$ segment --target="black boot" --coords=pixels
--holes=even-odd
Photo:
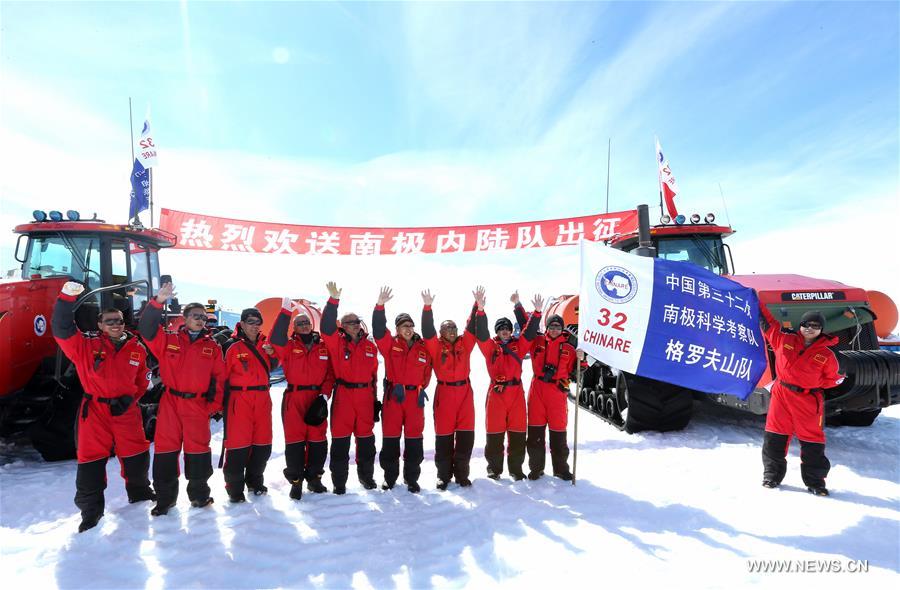
[[[224,466],[224,475],[226,490],[232,503],[238,503],[247,501],[244,495],[245,472],[250,453],[250,446],[238,449],[230,449],[226,450]]]
[[[825,455],[824,451],[825,447],[824,443],[814,443],[800,440],[801,452],[801,475],[804,483],[813,494],[820,495],[828,495],[825,483],[825,479],[830,469],[830,462]]]
[[[285,478],[292,484],[303,479],[305,473],[306,449],[306,443],[304,442],[291,443],[286,445],[284,454],[286,467],[283,471]]]
[[[185,475],[188,480],[187,491],[192,507],[204,507],[214,502],[210,495],[211,491],[208,482],[213,472],[211,457],[211,452],[208,451],[204,453],[185,453],[184,457],[185,465]]]
[[[790,437],[786,435],[778,434],[769,432],[765,432],[762,448],[762,457],[764,468],[763,480],[775,485],[765,487],[777,487],[781,482],[786,474],[787,464],[786,457],[788,449]]]
[[[531,480],[537,480],[543,475],[545,467],[546,457],[546,442],[545,438],[546,426],[528,426],[526,447],[528,456],[529,470],[528,478]]]
[[[400,466],[399,467],[400,453],[400,437],[383,437],[382,448],[379,453],[379,463],[384,473],[384,482],[382,488],[386,490],[393,488],[399,476]]]
[[[179,451],[162,453],[156,452],[153,459],[153,485],[157,498],[157,505],[151,509],[151,515],[156,516],[165,515],[176,503],[179,490],[178,471]]]
[[[82,521],[79,527],[79,532],[83,532],[97,525],[104,512],[105,501],[103,493],[106,487],[106,471],[107,457],[88,463],[81,463],[77,464],[76,481],[76,493],[74,499],[75,504],[81,512]]]
[[[257,496],[263,495],[267,493],[267,488],[264,484],[264,474],[267,462],[271,454],[272,444],[268,445],[252,445],[251,450],[246,469],[245,481],[248,491]]]
[[[321,441],[317,442],[308,442],[308,453],[305,473],[308,489],[314,493],[325,493],[329,490],[321,483],[321,478],[324,472],[324,466],[328,448],[327,441]]]
[[[349,450],[351,441],[349,436],[345,437],[337,438],[332,439],[330,460],[329,467],[335,494],[344,494],[346,490],[346,485],[348,477],[349,465]]]
[[[356,454],[358,479],[363,487],[367,490],[372,490],[377,488],[374,478],[374,467],[376,454],[375,437],[374,435],[367,437],[357,438]]]
[[[423,438],[405,438],[403,476],[409,492],[417,493],[421,490],[418,482],[421,472],[421,464],[423,460]]]
[[[555,431],[551,430],[549,437],[551,460],[553,468],[553,475],[565,481],[572,481],[573,477],[570,471],[567,461],[569,450],[567,443],[567,431]]]
[[[469,478],[470,470],[470,461],[472,452],[474,445],[474,431],[456,431],[455,436],[455,446],[453,464],[454,476],[458,484],[463,487],[467,487],[472,485]]]
[[[121,460],[126,484],[125,485],[129,503],[134,503],[157,499],[150,485],[149,475],[150,461],[150,451],[146,451],[137,455],[123,458]],[[176,486],[177,484],[177,467],[176,469]]]
[[[526,450],[526,433],[509,431],[508,434],[508,447],[507,466],[510,475],[516,482],[526,478],[522,468],[525,460]]]
[[[437,470],[438,489],[446,489],[447,484],[453,476],[452,470],[453,466],[453,435],[441,435],[435,437],[435,450],[434,459]],[[441,488],[442,484],[445,487]]]
[[[490,479],[499,479],[503,471],[503,461],[505,433],[497,433],[495,434],[489,433],[486,435],[485,454],[485,458],[487,461],[487,474]]]

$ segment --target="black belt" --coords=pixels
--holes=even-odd
[[[492,382],[493,385],[508,386],[521,385],[522,381],[519,379],[511,379],[513,380],[501,381],[493,380]]]
[[[468,385],[470,382],[468,378],[463,380],[457,381],[453,381],[451,382],[438,380],[438,385],[447,386],[461,386]]]
[[[288,393],[296,391],[318,391],[321,389],[321,385],[297,385],[289,384],[286,389],[287,394]]]
[[[413,385],[402,385],[403,388],[408,391],[415,391],[421,388],[419,387],[421,386]],[[398,384],[393,385],[396,386],[400,384]]]
[[[106,397],[101,397],[95,394],[83,393],[83,397],[85,401],[89,401],[94,399],[100,403],[104,403],[110,405],[118,399],[124,396]],[[82,420],[86,419],[88,412],[89,405],[87,403],[83,403],[82,406],[81,416]]]
[[[342,380],[337,380],[336,383],[340,386],[350,389],[357,389],[372,388],[372,382],[357,383],[353,382],[349,382]]]
[[[199,394],[195,393],[191,393],[179,391],[171,388],[167,388],[168,392],[178,397],[185,399],[192,399],[198,397]]]
[[[230,391],[269,391],[269,385],[257,385],[255,386],[248,386],[242,387],[230,386]]]
[[[819,393],[825,391],[821,388],[817,388],[807,389],[779,380],[779,383],[786,388],[792,391],[799,393]]]

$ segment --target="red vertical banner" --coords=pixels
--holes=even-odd
[[[300,255],[343,255],[366,256],[424,253],[432,254],[505,250],[520,250],[539,247],[576,245],[581,238],[590,241],[603,241],[617,235],[632,233],[637,230],[637,214],[635,210],[553,220],[488,225],[406,228],[333,227],[284,224],[233,219],[163,208],[159,228],[179,236],[176,248],[202,250],[232,251]]]

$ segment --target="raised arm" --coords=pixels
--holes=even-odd
[[[423,301],[423,306],[421,322],[422,328],[422,336],[426,341],[437,337],[437,333],[435,329],[432,305],[434,298],[429,289],[421,292],[421,294]]]
[[[282,357],[284,349],[288,342],[288,329],[291,318],[293,303],[290,298],[286,297],[282,299],[282,308],[269,334],[269,340],[275,349],[277,354]]]
[[[534,297],[532,302],[535,309],[530,318],[522,334],[524,339],[529,342],[533,340],[536,337],[542,314],[543,299],[539,294]]]
[[[528,317],[520,301],[518,291],[516,291],[511,295],[510,300],[514,307],[514,317],[523,331],[528,321]]]
[[[54,337],[66,355],[71,359],[73,355],[77,355],[83,343],[83,338],[74,321],[74,306],[78,297],[84,290],[84,286],[74,281],[65,283],[55,304],[51,322],[51,329]]]
[[[162,285],[155,298],[150,300],[148,305],[144,309],[138,325],[138,330],[144,342],[158,359],[164,351],[165,341],[163,337],[164,332],[160,330],[162,323],[165,302],[174,295],[174,286],[170,281]]]
[[[330,281],[326,284],[329,294],[329,298],[326,304],[321,320],[321,331],[323,335],[330,336],[336,333],[337,329],[337,312],[342,289],[339,289],[334,281]]]

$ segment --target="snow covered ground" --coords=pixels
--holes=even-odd
[[[364,492],[353,477],[346,496],[305,494],[300,503],[289,500],[283,476],[283,448],[277,419],[275,447],[266,475],[270,493],[241,505],[228,505],[219,469],[211,482],[217,502],[210,509],[189,509],[183,482],[178,506],[167,517],[151,518],[148,504],[128,505],[115,459],[109,463],[106,515],[95,530],[78,535],[79,517],[73,504],[75,463],[46,464],[29,447],[7,444],[0,448],[0,566],[4,588],[258,588],[291,587],[338,588],[511,587],[675,587],[708,588],[813,584],[818,588],[855,586],[892,587],[900,580],[900,407],[889,408],[870,429],[828,429],[828,454],[834,466],[828,479],[830,499],[808,495],[800,479],[798,449],[792,448],[786,485],[776,491],[761,488],[760,444],[763,420],[698,402],[691,425],[683,433],[626,435],[584,412],[580,413],[576,487],[548,476],[537,482],[485,479],[484,435],[477,439],[473,463],[474,487],[440,492],[434,489],[433,436],[427,431],[422,494],[411,495],[401,486],[391,492]],[[792,567],[793,573],[751,573],[751,560],[791,560],[768,567]],[[221,425],[215,424],[214,461],[221,441]],[[868,563],[868,572],[848,573],[848,569],[860,569],[857,559]],[[476,401],[479,424],[483,423],[483,398]],[[484,378],[480,358],[474,376]],[[570,445],[574,413],[570,405]],[[280,400],[281,386],[272,395]]]

